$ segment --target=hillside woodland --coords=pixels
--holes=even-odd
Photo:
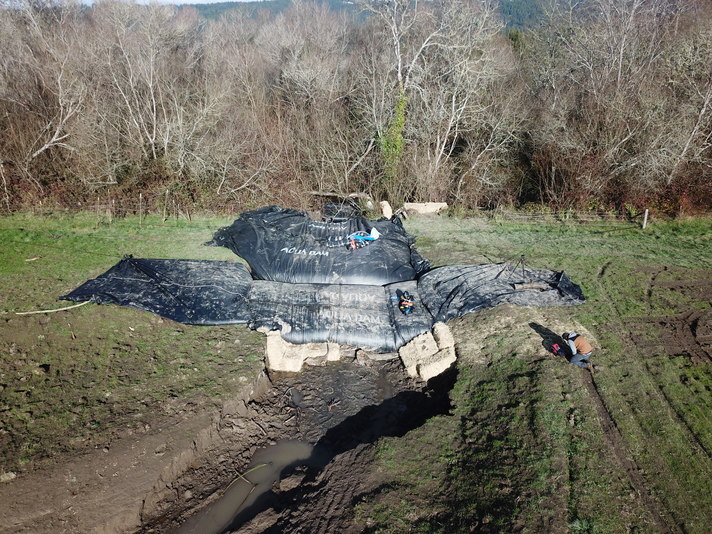
[[[0,207],[8,212],[44,204],[79,209],[101,197],[129,201],[141,193],[149,205],[169,194],[199,208],[248,207],[270,203],[309,208],[315,192],[343,194],[359,192],[397,204],[406,201],[445,201],[463,210],[535,203],[557,208],[633,209],[647,207],[672,214],[712,208],[712,6],[704,0],[565,0],[541,3],[539,18],[524,28],[505,27],[497,2],[466,1],[360,0],[357,10],[331,9],[328,4],[296,1],[281,11],[228,10],[217,19],[202,17],[196,8],[138,4],[104,0],[85,6],[69,2],[3,0],[0,19]]]

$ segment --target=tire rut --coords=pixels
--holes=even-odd
[[[652,300],[653,294],[655,287],[655,282],[658,276],[663,272],[668,270],[667,265],[653,273],[648,284],[648,288],[646,292],[646,302],[648,306],[648,310],[652,312]]]
[[[640,473],[641,469],[626,451],[623,438],[618,428],[606,407],[600,395],[592,374],[586,373],[584,379],[589,395],[593,402],[605,436],[614,454],[617,463],[627,474],[632,487],[649,512],[659,532],[664,533],[684,534],[677,526],[674,520],[668,514],[664,506],[657,499]]]
[[[335,458],[318,476],[314,482],[306,487],[307,492],[300,497],[300,507],[292,510],[276,525],[281,532],[292,532],[296,534],[330,534],[336,532],[345,532],[351,526],[352,518],[350,513],[344,513],[345,510],[352,510],[355,502],[361,493],[359,481],[342,475],[347,472],[358,473],[364,465],[368,465],[372,461],[373,446],[364,444]]]
[[[456,368],[430,380],[427,384],[413,384],[399,364],[391,365],[389,374],[378,374],[382,379],[390,378],[386,388],[383,380],[375,380],[375,386],[385,391],[377,396],[380,403],[369,402],[365,399],[358,403],[361,409],[344,418],[323,423],[318,416],[320,411],[305,404],[313,397],[321,396],[324,413],[328,413],[333,395],[340,396],[338,406],[345,404],[354,395],[345,390],[341,379],[325,385],[323,373],[320,381],[314,381],[305,392],[308,380],[302,377],[298,406],[307,427],[318,423],[319,432],[301,431],[307,440],[315,444],[312,455],[305,464],[286,474],[259,503],[239,513],[229,527],[232,531],[254,534],[280,533],[284,532],[310,534],[345,532],[352,528],[353,510],[359,496],[367,492],[361,487],[365,484],[363,475],[375,454],[374,444],[383,436],[401,436],[425,423],[429,418],[450,411],[449,391],[456,382]],[[274,398],[283,403],[292,387],[272,393]],[[358,375],[357,384],[362,388],[364,380]]]
[[[704,453],[707,457],[712,459],[710,452],[690,426],[682,415],[677,411],[663,388],[659,387],[658,389],[661,395],[664,397],[670,408],[670,412],[680,426],[687,430],[687,437],[692,443],[696,444],[700,451]]]
[[[597,274],[597,279],[601,279],[605,274],[608,268],[612,263],[611,259],[602,265]]]
[[[624,439],[617,426],[613,417],[607,408],[597,388],[592,374],[586,374],[584,379],[591,398],[594,403],[603,431],[613,450],[616,461],[627,474],[632,487],[650,513],[658,529],[662,533],[684,534],[679,528],[667,509],[655,496],[649,485],[640,472],[640,468],[632,457],[626,450]],[[611,303],[617,317],[617,324],[629,337],[634,335],[625,325],[623,315],[616,303],[615,299],[611,299],[605,287],[600,282],[601,277],[599,277],[598,284],[601,291]],[[667,406],[672,409],[666,397],[662,396]],[[692,435],[688,425],[684,423],[683,427]],[[650,375],[649,369],[644,365],[646,372]],[[693,440],[694,444],[698,440]]]
[[[703,311],[690,311],[675,317],[648,318],[625,324],[628,330],[634,338],[638,337],[638,331],[645,332],[648,328],[648,324],[653,323],[666,328],[665,340],[659,343],[647,342],[637,342],[637,347],[645,353],[664,352],[676,357],[686,357],[693,363],[699,365],[712,363],[709,350],[700,341],[701,337],[696,332],[702,320],[709,321]],[[674,401],[668,395],[664,387],[653,381],[659,395],[665,400],[665,404],[668,408],[668,415],[677,421],[688,440],[708,457],[712,458],[711,452],[688,422],[683,414],[676,409]],[[650,375],[654,374],[647,360],[642,363]]]

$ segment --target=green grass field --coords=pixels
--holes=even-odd
[[[417,237],[417,249],[435,265],[518,261],[523,254],[528,267],[564,270],[583,288],[588,303],[578,307],[546,308],[499,307],[452,321],[459,358],[451,415],[436,417],[401,438],[382,438],[377,444],[376,461],[367,475],[380,481],[380,491],[366,496],[354,508],[355,522],[368,532],[657,532],[663,524],[672,532],[707,533],[712,522],[712,377],[709,358],[712,353],[712,220],[655,221],[645,231],[629,223],[499,222],[487,219],[438,217],[406,220],[406,229]],[[109,220],[81,214],[36,218],[26,214],[0,218],[0,424],[0,473],[22,470],[89,447],[99,447],[162,416],[189,414],[207,405],[214,405],[262,368],[263,336],[244,327],[189,327],[127,308],[89,305],[61,313],[19,316],[15,312],[62,307],[68,303],[56,299],[115,264],[123,256],[236,260],[229,250],[202,246],[228,219],[171,220],[126,218]],[[583,329],[595,343],[594,361],[603,367],[587,382],[584,371],[547,353],[534,324],[557,334],[566,329]]]

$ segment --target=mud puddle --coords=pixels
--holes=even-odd
[[[254,456],[246,471],[238,476],[226,489],[218,501],[208,506],[204,510],[192,517],[176,530],[176,534],[219,534],[226,531],[236,520],[241,511],[249,508],[261,496],[268,491],[279,478],[283,469],[309,459],[313,451],[313,447],[305,442],[293,440],[287,440],[258,451]]]
[[[455,370],[431,380],[428,384],[409,378],[398,360],[359,365],[356,361],[334,363],[321,367],[309,367],[297,375],[271,375],[271,388],[247,404],[246,413],[238,419],[221,422],[239,430],[245,439],[232,441],[231,450],[214,450],[204,462],[172,485],[174,498],[163,506],[167,514],[152,520],[147,517],[141,532],[161,533],[166,532],[233,532],[250,522],[249,532],[270,532],[289,531],[296,524],[307,525],[300,517],[307,513],[335,529],[347,508],[323,509],[324,504],[307,496],[326,483],[325,478],[336,476],[347,482],[344,494],[356,485],[360,471],[359,463],[368,457],[364,452],[382,436],[400,436],[426,422],[429,418],[450,411],[449,392],[455,381]],[[187,493],[196,496],[189,503],[179,497]],[[335,460],[339,467],[332,473]]]

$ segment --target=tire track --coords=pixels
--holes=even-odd
[[[604,433],[614,453],[616,461],[627,474],[631,485],[651,515],[659,531],[665,534],[684,534],[663,504],[653,493],[650,486],[641,474],[641,470],[634,458],[627,452],[624,439],[611,414],[607,408],[596,385],[593,375],[586,373],[584,379],[590,397],[594,403]],[[634,334],[625,324],[622,312],[601,281],[610,262],[600,269],[597,280],[600,290],[610,304],[616,315],[618,328],[624,331],[631,338]],[[651,383],[655,383],[647,366],[643,366]],[[661,395],[668,409],[673,409],[665,396]],[[690,435],[694,435],[687,424],[682,425],[688,431],[688,441]],[[655,388],[660,395],[659,387]],[[659,275],[660,271],[653,277],[655,278]],[[649,297],[653,294],[649,291]],[[696,439],[691,443],[697,443]]]
[[[652,302],[653,292],[655,288],[655,282],[658,276],[663,272],[668,270],[667,266],[663,266],[663,268],[658,270],[652,275],[648,284],[648,288],[646,292],[646,304],[647,302],[649,312],[651,312],[653,308],[652,307]]]
[[[709,450],[691,428],[683,416],[674,408],[673,404],[662,387],[658,387],[660,394],[665,398],[669,405],[673,416],[680,425],[688,430],[688,439],[698,446],[700,450],[709,458],[712,458]]]
[[[650,513],[659,532],[664,533],[684,534],[662,504],[653,493],[640,472],[640,468],[632,457],[627,454],[623,437],[605,405],[598,390],[593,377],[590,373],[584,373],[584,381],[590,397],[593,402],[605,436],[609,443],[618,464],[627,474],[632,487]]]
[[[602,265],[597,274],[597,279],[601,279],[605,274],[608,268],[612,263],[612,260],[609,260]]]
[[[351,526],[352,520],[351,514],[343,512],[352,510],[361,488],[358,473],[362,472],[363,466],[372,463],[374,450],[372,445],[363,444],[338,456],[318,476],[313,484],[313,488],[300,498],[300,507],[290,511],[286,517],[275,526],[282,532],[291,532],[297,534],[331,534],[337,532],[345,532]],[[343,473],[355,473],[351,476],[343,477]]]
[[[673,356],[683,356],[689,358],[692,363],[699,365],[710,364],[712,360],[709,350],[700,341],[700,336],[697,332],[705,328],[708,322],[707,315],[701,311],[690,311],[675,317],[648,318],[640,321],[626,324],[632,336],[636,337],[636,330],[645,331],[651,322],[665,328],[664,340],[659,343],[637,343],[638,348],[646,352],[654,353],[660,350]],[[711,452],[688,422],[684,415],[677,410],[674,401],[668,395],[663,386],[655,381],[651,381],[660,395],[664,399],[668,409],[668,415],[677,421],[688,440],[699,448],[708,458],[712,458]],[[651,370],[648,361],[643,361],[646,370],[651,376],[655,374]]]

